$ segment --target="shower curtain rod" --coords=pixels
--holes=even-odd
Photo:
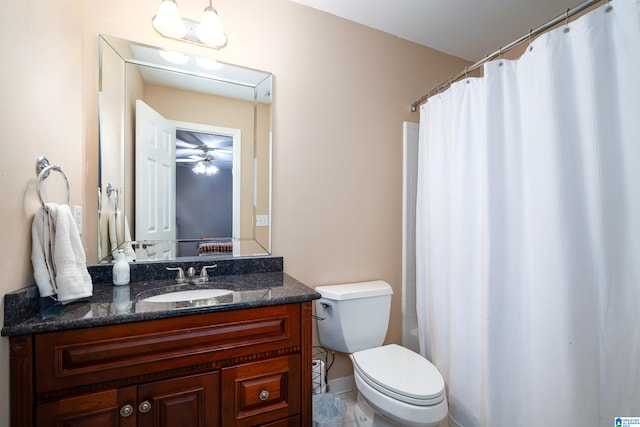
[[[467,67],[462,71],[456,75],[451,77],[447,81],[440,84],[428,92],[418,100],[411,105],[411,112],[417,111],[417,107],[426,102],[430,97],[439,93],[450,87],[452,83],[457,81],[466,76],[471,72],[477,69],[484,64],[496,58],[527,41],[548,30],[562,21],[568,21],[569,18],[582,11],[604,0],[586,0],[578,5],[566,10],[566,12],[547,22],[535,29],[530,30],[529,32],[504,47],[500,48],[496,51],[470,66]],[[612,0],[607,0],[608,4]]]

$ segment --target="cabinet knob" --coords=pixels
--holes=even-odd
[[[120,410],[120,415],[123,417],[129,417],[134,411],[132,405],[128,404],[126,405],[124,405]]]
[[[262,390],[259,395],[260,400],[262,401],[266,401],[269,397],[269,392],[266,390]]]
[[[147,413],[151,408],[151,403],[148,401],[142,401],[144,402],[140,403],[139,408],[138,408],[140,413]]]

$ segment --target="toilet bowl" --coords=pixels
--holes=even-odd
[[[359,395],[354,412],[356,423],[360,426],[393,427],[397,426],[414,427],[430,427],[438,425],[446,416],[448,411],[444,382],[439,372],[429,361],[412,351],[394,344],[361,351],[350,355],[354,365],[354,376]]]
[[[444,380],[435,366],[422,356],[396,344],[382,346],[388,327],[392,290],[390,285],[382,280],[348,284],[316,287],[322,297],[316,301],[316,313],[318,320],[318,335],[321,345],[325,348],[349,354],[354,366],[354,374],[358,395],[354,411],[356,423],[362,427],[436,427],[446,416],[448,411]]]

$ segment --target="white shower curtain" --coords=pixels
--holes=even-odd
[[[421,350],[439,368],[446,382],[451,420],[464,427],[532,426],[614,426],[614,416],[640,417],[640,107],[640,0],[615,0],[609,13],[604,5],[575,21],[537,38],[519,60],[486,63],[483,77],[456,82],[448,91],[432,98],[421,108],[417,214],[417,297]]]

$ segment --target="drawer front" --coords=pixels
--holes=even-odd
[[[222,425],[255,426],[299,414],[301,406],[301,364],[299,355],[280,357],[224,369],[222,375],[223,380],[222,389]]]
[[[237,361],[256,353],[266,354],[284,349],[298,348],[300,344],[300,306],[296,304],[284,305],[175,318],[37,335],[35,339],[36,371],[36,393],[43,393],[103,382],[120,380],[129,383],[134,383],[150,374],[175,371],[182,369],[206,370],[221,367],[220,361]]]

